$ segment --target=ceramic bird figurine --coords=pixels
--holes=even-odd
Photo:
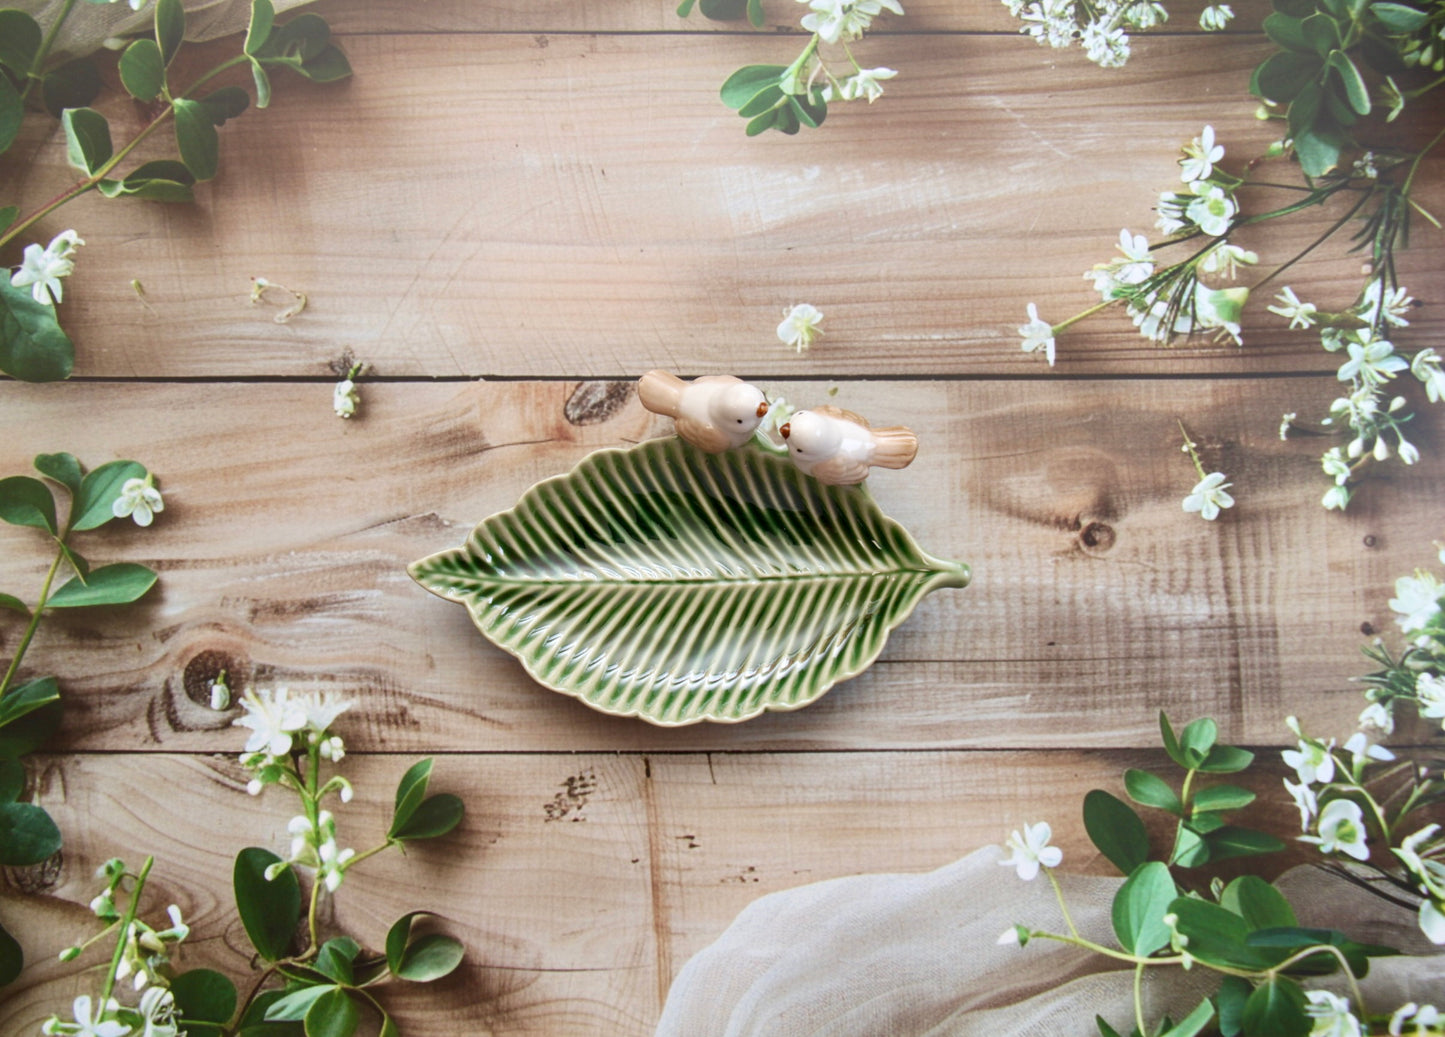
[[[832,406],[821,406],[796,412],[778,429],[788,444],[789,457],[800,470],[826,484],[845,485],[860,483],[867,477],[871,465],[900,470],[912,462],[917,452],[918,442],[914,432],[903,426],[872,429],[860,415]]]
[[[660,369],[643,374],[638,383],[639,396],[646,410],[675,418],[676,433],[689,443],[708,453],[719,453],[741,446],[750,439],[769,408],[761,391],[733,376],[704,376],[688,382]]]

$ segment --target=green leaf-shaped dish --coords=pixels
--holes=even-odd
[[[792,710],[809,704],[838,682],[860,674],[878,656],[890,633],[933,588],[967,586],[969,566],[931,557],[895,522],[883,515],[863,486],[828,486],[802,474],[785,458],[756,445],[711,456],[672,437],[590,454],[571,473],[539,482],[512,509],[483,520],[462,547],[421,559],[408,568],[414,579],[438,596],[464,604],[483,635],[518,658],[537,681],[604,712],[671,726],[707,720],[737,722],[770,710]]]

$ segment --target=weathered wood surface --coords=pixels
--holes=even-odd
[[[1341,737],[1353,729],[1366,640],[1395,634],[1387,605],[1393,579],[1432,561],[1441,534],[1443,423],[1436,407],[1409,427],[1425,458],[1416,471],[1385,470],[1344,516],[1319,509],[1321,439],[1277,437],[1280,413],[1319,416],[1339,390],[1333,357],[1268,315],[1246,324],[1246,345],[1151,349],[1116,315],[1064,337],[1053,373],[1017,348],[1027,301],[1056,321],[1094,301],[1080,272],[1111,255],[1121,225],[1144,231],[1156,196],[1176,179],[1176,147],[1212,121],[1234,160],[1259,153],[1276,131],[1255,121],[1242,84],[1265,49],[1257,35],[1199,36],[1196,4],[1176,7],[1168,33],[1140,37],[1128,67],[1110,73],[1016,37],[1002,4],[919,0],[860,46],[859,60],[902,70],[878,106],[837,108],[822,132],[748,140],[715,91],[739,64],[792,58],[799,4],[769,0],[767,32],[674,18],[672,0],[341,0],[322,3],[358,74],[326,88],[280,80],[274,105],[224,127],[221,175],[192,209],[81,200],[45,222],[37,238],[77,225],[88,241],[66,294],[79,378],[61,386],[0,385],[0,476],[26,471],[36,452],[70,449],[90,464],[132,456],[156,470],[168,505],[154,529],[108,528],[80,544],[95,561],[135,559],[160,570],[161,587],[136,609],[58,615],[41,629],[25,668],[59,676],[70,709],[58,740],[31,767],[67,839],[63,860],[9,876],[0,912],[33,951],[31,967],[0,1003],[0,1033],[28,1033],[83,988],[49,953],[83,931],[93,869],[107,857],[157,855],[156,903],[180,902],[197,927],[190,962],[240,971],[243,937],[226,899],[231,857],[244,844],[285,847],[283,800],[244,795],[233,712],[210,711],[204,685],[224,665],[240,682],[335,688],[357,699],[342,726],[359,797],[343,816],[343,839],[364,847],[409,760],[439,753],[436,787],[463,794],[470,814],[455,842],[373,861],[342,890],[337,920],[374,941],[402,911],[435,906],[470,949],[463,975],[397,1002],[409,1037],[471,1032],[554,1037],[649,1034],[674,973],[758,895],[837,875],[936,868],[1034,819],[1050,819],[1071,868],[1100,869],[1077,820],[1080,797],[1134,765],[1158,766],[1156,715],[1215,716],[1229,741],[1281,746],[1287,713]],[[971,562],[975,584],[928,597],[869,671],[800,712],[672,731],[603,716],[535,685],[455,607],[413,585],[404,564],[460,542],[474,523],[595,450],[668,432],[621,390],[579,409],[582,379],[629,379],[658,364],[689,373],[735,370],[798,403],[828,401],[917,428],[925,447],[912,469],[872,479],[874,497],[931,552]],[[1424,306],[1400,341],[1435,344],[1445,326],[1445,238],[1421,225],[1399,271]],[[59,134],[30,131],[0,162],[0,189],[34,206],[69,177]],[[1234,484],[1240,505],[1208,525],[1178,507],[1196,477],[1178,445],[1180,419]],[[1325,307],[1349,304],[1360,262],[1328,246],[1286,278]],[[0,589],[33,598],[48,562],[42,536],[0,527]],[[827,336],[804,357],[780,347],[772,332],[784,306],[807,299],[827,311]],[[1268,263],[1282,261],[1340,214],[1327,210],[1248,238]],[[372,365],[361,418],[341,423],[330,412],[331,383],[352,356]],[[257,274],[308,292],[311,306],[285,326],[246,300]],[[1427,204],[1445,210],[1440,158],[1423,166]],[[1258,823],[1289,833],[1295,813],[1276,804]],[[9,614],[0,618],[0,660],[20,634]],[[140,116],[113,98],[102,105],[120,128]],[[1278,788],[1275,762],[1251,779],[1260,791]]]
[[[1010,828],[1052,817],[1070,870],[1108,872],[1076,823],[1078,789],[1095,785],[1119,791],[1122,766],[1162,767],[1162,753],[913,752],[820,754],[509,755],[459,754],[438,758],[432,787],[466,794],[470,815],[445,846],[424,844],[375,858],[349,875],[331,921],[378,947],[391,921],[410,910],[434,907],[446,917],[443,927],[468,943],[469,959],[457,976],[421,990],[399,988],[394,1004],[407,1034],[580,1034],[649,1034],[673,973],[759,895],[861,871],[932,870],[1004,837]],[[286,801],[273,791],[249,798],[236,757],[159,756],[136,753],[33,760],[43,800],[70,837],[60,871],[23,873],[36,895],[16,902],[43,958],[93,931],[86,919],[96,866],[115,854],[137,866],[146,854],[156,855],[153,899],[157,912],[176,902],[198,933],[185,964],[246,975],[248,944],[222,886],[235,853],[245,845],[285,844]],[[384,830],[391,789],[410,758],[381,754],[347,765],[358,793],[339,821],[342,845],[371,846]],[[74,967],[42,959],[0,1003],[0,1033],[33,1033],[50,1012],[82,990]],[[1007,897],[1019,882],[1011,870],[998,869],[998,895]],[[1289,805],[1266,816],[1288,826],[1295,811]],[[1279,779],[1260,772],[1257,789]]]
[[[1106,72],[1019,38],[928,34],[864,40],[872,61],[905,70],[871,111],[840,105],[822,132],[748,140],[716,87],[743,63],[792,60],[798,41],[761,35],[508,35],[355,35],[344,40],[357,77],[325,88],[279,78],[274,103],[223,128],[222,172],[193,209],[83,199],[44,222],[40,238],[81,223],[89,240],[67,295],[67,324],[79,344],[78,375],[92,377],[317,375],[345,347],[388,376],[625,377],[654,366],[695,373],[713,369],[720,354],[740,373],[798,376],[1042,374],[1041,360],[1021,353],[1016,332],[1030,300],[1057,322],[1097,301],[1081,272],[1114,256],[1120,227],[1148,231],[1158,195],[1178,182],[1177,149],[1211,119],[1235,162],[1260,153],[1279,131],[1255,120],[1242,86],[1266,50],[1251,37],[1150,38],[1126,68]],[[1121,313],[1082,325],[1060,341],[1059,375],[1332,371],[1337,364],[1308,332],[1289,332],[1261,308],[1245,326],[1249,349],[1203,343],[1164,350],[1148,347]],[[71,177],[59,129],[28,137],[0,160],[0,176],[20,184],[23,207],[38,206]],[[1359,289],[1359,260],[1334,241],[1290,272],[1324,308],[1344,308]],[[1345,211],[1331,207],[1301,218],[1240,234],[1268,266],[1285,261]],[[827,313],[827,337],[805,358],[781,348],[773,332],[783,309],[806,299]],[[1441,235],[1420,233],[1399,266],[1402,281],[1426,299],[1445,265]],[[254,275],[307,292],[308,311],[282,328],[247,300]],[[140,127],[142,114],[121,102],[109,104],[119,140]],[[1444,325],[1437,306],[1420,311],[1413,334],[1438,337]],[[1445,191],[1433,190],[1425,201],[1445,210]],[[1237,98],[1219,94],[1227,82],[1242,84]],[[1282,162],[1261,169],[1292,180]],[[1440,181],[1435,158],[1423,179]]]

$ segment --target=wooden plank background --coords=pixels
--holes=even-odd
[[[96,864],[156,853],[158,902],[179,901],[197,925],[188,963],[242,970],[244,938],[227,908],[229,860],[243,844],[284,845],[280,798],[245,796],[232,714],[208,709],[205,683],[223,667],[244,682],[341,689],[358,700],[343,725],[359,796],[343,819],[367,846],[402,768],[422,753],[438,756],[436,786],[465,796],[470,814],[455,842],[369,863],[342,891],[335,920],[374,940],[405,909],[434,906],[469,946],[461,975],[398,1003],[407,1034],[649,1034],[673,974],[757,895],[840,874],[933,869],[1034,819],[1050,818],[1072,866],[1099,867],[1077,823],[1078,799],[1131,765],[1157,765],[1156,714],[1216,716],[1226,739],[1267,748],[1286,742],[1285,714],[1344,736],[1358,711],[1359,646],[1393,629],[1386,604],[1394,578],[1435,560],[1445,443],[1437,407],[1410,426],[1426,458],[1413,473],[1386,468],[1345,516],[1320,510],[1319,440],[1277,437],[1280,413],[1321,414],[1338,391],[1334,357],[1272,318],[1251,318],[1245,345],[1150,348],[1116,315],[1062,338],[1054,372],[1017,347],[1026,302],[1057,321],[1093,302],[1081,271],[1109,257],[1120,226],[1147,230],[1153,201],[1176,177],[1177,146],[1211,120],[1233,159],[1258,153],[1270,139],[1242,88],[1266,47],[1250,22],[1223,37],[1197,34],[1195,4],[1112,73],[1015,37],[1003,6],[918,1],[859,46],[860,61],[902,70],[876,107],[839,106],[820,132],[748,140],[715,91],[737,65],[792,58],[797,5],[775,0],[764,33],[675,18],[668,0],[322,0],[358,75],[329,87],[279,81],[274,104],[223,128],[221,174],[190,209],[82,200],[45,221],[37,238],[76,225],[88,242],[66,293],[65,321],[78,343],[77,377],[60,386],[0,385],[0,475],[26,471],[34,453],[70,449],[89,464],[133,456],[157,472],[168,506],[153,530],[107,529],[85,553],[155,566],[162,585],[137,608],[56,616],[41,629],[25,668],[59,676],[70,711],[58,742],[31,762],[37,790],[66,833],[63,860],[9,874],[2,909],[34,961],[0,1006],[0,1033],[30,1032],[83,988],[49,953],[82,932]],[[924,448],[912,469],[873,478],[873,495],[932,552],[972,563],[974,586],[935,594],[895,633],[877,666],[801,712],[669,731],[602,715],[534,685],[455,608],[412,584],[405,563],[459,542],[474,523],[589,453],[669,431],[616,385],[655,365],[691,374],[731,370],[802,403],[827,400],[919,431]],[[4,197],[35,205],[67,179],[61,134],[35,123],[0,163]],[[1421,233],[1401,262],[1401,277],[1425,305],[1402,342],[1437,342],[1445,284],[1442,235]],[[1195,474],[1179,448],[1179,420],[1234,482],[1240,505],[1211,525],[1179,510]],[[1359,284],[1359,260],[1329,247],[1297,266],[1290,281],[1324,306],[1346,306]],[[0,528],[0,589],[32,598],[49,562],[39,536]],[[825,339],[799,357],[773,338],[783,308],[806,299],[827,312]],[[1339,215],[1327,210],[1251,238],[1267,261],[1282,261]],[[330,411],[331,384],[351,356],[370,364],[361,417],[342,423]],[[287,325],[247,300],[253,275],[305,290],[311,305]],[[1445,208],[1440,159],[1430,160],[1427,199]],[[119,127],[141,117],[114,97],[102,105]],[[0,657],[13,650],[19,626],[2,621]]]

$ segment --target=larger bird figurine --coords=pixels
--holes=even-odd
[[[863,482],[872,466],[900,469],[911,463],[917,453],[918,439],[910,429],[901,426],[871,429],[865,419],[855,413],[831,406],[821,406],[796,412],[778,429],[788,445],[789,457],[802,472],[830,485],[848,485]]]
[[[761,391],[733,376],[726,375],[704,376],[688,382],[662,370],[652,370],[643,375],[638,382],[638,395],[646,410],[674,418],[677,435],[707,453],[719,453],[741,446],[751,438],[769,407]]]

